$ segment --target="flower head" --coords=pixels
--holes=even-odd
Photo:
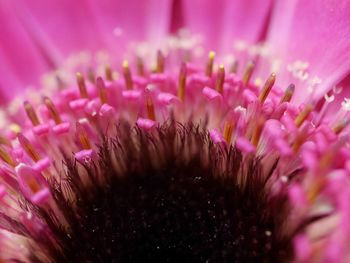
[[[5,73],[1,86],[13,85],[14,92],[1,88],[7,104],[2,121],[0,143],[0,261],[41,262],[106,262],[173,261],[180,258],[194,261],[333,262],[350,261],[349,197],[349,171],[348,100],[339,103],[347,91],[350,49],[348,19],[345,15],[350,9],[348,1],[218,1],[136,1],[98,2],[44,1],[39,4],[2,2],[1,8],[4,32],[16,30],[1,46],[8,64],[1,65]],[[34,84],[41,75],[43,87],[22,95],[23,85]],[[19,39],[27,46],[28,54],[18,54]],[[129,10],[135,10],[143,15],[130,17]]]

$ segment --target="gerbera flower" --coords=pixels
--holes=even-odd
[[[346,98],[350,60],[350,3],[346,1],[198,1],[154,1],[55,1],[15,2],[3,0],[0,4],[1,44],[1,89],[3,108],[1,120],[0,155],[0,262],[173,262],[177,261],[208,262],[350,262],[350,233],[349,222],[350,212],[348,113],[350,101]]]

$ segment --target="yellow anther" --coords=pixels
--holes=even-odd
[[[228,143],[226,144],[230,144],[232,139],[233,131],[235,126],[233,121],[231,120],[227,120],[225,123],[223,132],[223,136],[225,140]]]
[[[18,133],[17,136],[19,142],[24,150],[32,160],[36,162],[40,160],[41,159],[40,155],[36,150],[32,144],[30,142],[22,133]]]
[[[206,76],[211,77],[213,72],[213,68],[215,56],[216,55],[214,51],[210,51],[208,55],[208,60],[205,71]]]
[[[46,96],[44,96],[43,99],[43,101],[49,111],[51,116],[57,125],[61,123],[62,123],[62,121],[57,109],[51,100],[51,99]]]
[[[223,89],[225,78],[225,70],[224,65],[220,65],[219,68],[217,77],[216,82],[216,91],[217,91],[221,94],[223,93]]]
[[[237,73],[239,64],[237,60],[236,60],[231,64],[230,69],[230,73]]]
[[[21,132],[21,127],[17,124],[16,123],[12,123],[11,125],[10,123],[10,130],[14,132],[15,133],[17,133]]]
[[[250,60],[247,65],[243,74],[242,81],[244,85],[247,85],[249,82],[253,73],[255,67],[255,63],[251,61]]]
[[[40,124],[40,122],[36,113],[32,105],[27,101],[25,101],[23,105],[24,105],[24,108],[28,117],[31,122],[32,122],[33,126],[36,126]]]
[[[78,121],[76,124],[76,133],[80,143],[84,150],[85,149],[91,149],[91,144],[87,133],[83,126]]]
[[[111,65],[106,65],[105,68],[105,74],[106,80],[111,81],[113,81],[113,72],[110,66]]]
[[[265,122],[265,118],[261,117],[257,120],[257,123],[254,129],[254,131],[251,139],[251,143],[255,146],[257,146],[259,142],[263,129]]]
[[[151,93],[150,95],[148,90],[146,93],[146,102],[147,116],[148,118],[154,121],[156,120],[155,114],[154,105],[151,95]]]
[[[307,104],[304,108],[299,114],[296,118],[294,124],[298,127],[300,127],[307,118],[314,108],[315,107],[311,104]]]
[[[165,68],[165,58],[162,52],[163,51],[158,50],[157,55],[157,61],[156,72],[159,73],[163,73]]]
[[[96,80],[96,84],[98,91],[100,100],[102,104],[104,104],[108,102],[107,90],[103,79],[101,78],[103,77],[98,77]]]
[[[178,98],[182,101],[184,101],[185,97],[186,85],[187,72],[187,68],[186,63],[182,63],[180,70],[178,81]]]
[[[16,163],[15,162],[7,151],[1,146],[0,147],[0,158],[5,162],[10,165],[14,167],[16,166]]]
[[[79,90],[80,94],[81,97],[84,98],[88,98],[87,88],[86,87],[85,80],[83,76],[79,71],[77,74],[76,72],[76,77]]]
[[[130,71],[129,64],[127,60],[124,60],[123,63],[123,72],[126,88],[129,90],[133,88],[133,83],[132,76]]]
[[[137,73],[139,76],[143,76],[145,75],[144,68],[144,63],[142,58],[141,57],[137,57]]]
[[[272,73],[266,81],[263,88],[260,93],[259,96],[259,101],[262,103],[264,103],[274,84],[276,79],[276,77],[275,73]]]
[[[285,92],[282,98],[281,99],[280,103],[289,102],[290,102],[293,96],[295,88],[295,85],[294,84],[290,84],[285,91]]]

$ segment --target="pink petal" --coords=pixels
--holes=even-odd
[[[113,38],[114,42],[119,41],[136,41],[148,40],[154,43],[159,43],[160,38],[167,34],[170,26],[170,21],[172,1],[168,0],[159,1],[157,0],[144,0],[140,1],[136,0],[130,0],[126,1],[122,0],[108,0],[90,1],[91,6],[94,11],[99,23],[107,34]],[[157,48],[153,46],[152,48]]]
[[[276,1],[268,36],[268,42],[272,48],[273,56],[282,59],[282,65],[279,76],[278,81],[282,86],[286,86],[291,82],[295,82],[298,78],[293,77],[291,72],[288,72],[286,65],[294,62],[298,60],[306,62],[310,65],[306,69],[301,71],[308,74],[308,78],[304,81],[299,81],[301,87],[297,89],[294,98],[299,101],[305,98],[305,91],[315,77],[320,78],[323,82],[315,86],[313,93],[314,97],[318,98],[323,95],[349,73],[350,65],[350,2],[346,0],[321,0],[315,1],[297,0],[295,1]]]
[[[42,31],[40,41],[45,43],[46,48],[53,44],[58,50],[64,54],[88,50],[97,51],[107,48],[120,51],[133,41],[142,41],[147,40],[159,44],[160,38],[166,34],[169,27],[170,20],[171,0],[160,1],[152,0],[139,1],[135,0],[128,1],[116,0],[117,1],[109,0],[96,1],[86,0],[77,1],[63,0],[55,0],[51,1],[39,0],[34,3],[22,5],[25,16],[24,21],[30,24],[33,30],[38,28]]]
[[[205,44],[207,48],[215,50],[226,50],[233,46],[233,41],[242,40],[250,43],[254,43],[260,39],[265,28],[272,1],[268,0],[263,1],[257,0],[224,0],[220,1],[204,0],[183,0],[184,12],[184,17],[185,25],[189,28],[192,33],[199,33],[203,35]]]
[[[15,11],[9,6],[7,1],[2,1],[0,4],[0,56],[1,60],[0,67],[1,76],[0,81],[0,92],[1,102],[9,100],[21,91],[28,85],[34,85],[38,84],[40,75],[50,67],[48,65],[44,60],[36,45],[32,42],[30,37],[24,29],[21,24],[15,16]]]
[[[69,54],[87,49],[92,50],[97,50],[102,48],[105,46],[103,36],[95,21],[95,16],[87,0],[78,1],[62,0],[53,0],[51,1],[41,0],[35,1],[22,1],[16,6],[20,12],[20,17],[23,22],[23,26],[33,34],[37,34],[36,30],[42,33],[40,39],[42,42],[53,44],[58,50],[64,54]]]

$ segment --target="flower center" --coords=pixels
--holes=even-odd
[[[240,152],[232,147],[228,149],[213,145],[206,131],[201,127],[171,123],[163,125],[152,135],[137,129],[135,133],[126,128],[120,128],[117,140],[111,139],[100,151],[100,158],[96,164],[98,169],[92,165],[84,167],[90,174],[90,179],[84,178],[83,173],[72,163],[68,164],[68,187],[80,194],[76,205],[57,199],[58,206],[66,208],[62,211],[69,216],[65,227],[46,218],[56,241],[55,250],[50,252],[54,262],[172,262],[179,259],[194,262],[277,262],[288,255],[288,239],[282,235],[278,222],[283,219],[285,204],[282,197],[278,203],[268,200],[266,193],[267,189],[265,183],[262,179],[259,162],[253,159],[244,161]],[[60,188],[55,196],[62,194],[64,188]],[[48,243],[43,239],[40,245],[45,247]]]

